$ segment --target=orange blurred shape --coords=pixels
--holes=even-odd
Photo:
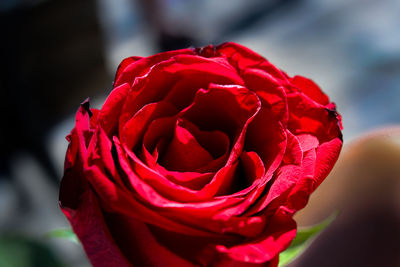
[[[384,128],[366,134],[350,143],[345,146],[334,168],[331,173],[315,192],[311,196],[310,200],[306,208],[299,212],[295,218],[300,226],[316,224],[336,211],[343,211],[353,209],[370,209],[377,206],[396,205],[400,211],[400,126],[396,127]]]
[[[363,267],[400,267],[400,127],[390,127],[371,132],[351,142],[345,146],[336,165],[329,176],[311,196],[309,204],[294,217],[300,226],[316,224],[337,211],[341,212],[336,219],[311,245],[301,256],[288,267],[332,267],[342,266]]]

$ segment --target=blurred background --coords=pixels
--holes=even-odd
[[[336,0],[332,1],[308,0],[55,0],[0,0],[0,85],[1,89],[0,184],[0,267],[17,266],[90,266],[80,246],[67,241],[44,237],[46,232],[58,228],[68,227],[68,223],[58,208],[58,184],[62,176],[63,162],[67,144],[65,137],[73,127],[74,115],[80,103],[90,95],[93,107],[100,107],[111,87],[115,70],[121,60],[129,56],[148,56],[157,52],[191,46],[195,47],[231,41],[241,43],[262,55],[292,76],[297,74],[310,77],[320,85],[336,104],[343,117],[345,148],[334,171],[312,198],[309,207],[297,216],[300,225],[308,225],[318,222],[339,208],[343,212],[329,229],[316,239],[307,253],[290,266],[400,266],[400,131],[395,128],[359,137],[378,128],[400,124],[400,0]]]

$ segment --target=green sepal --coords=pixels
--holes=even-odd
[[[320,223],[316,225],[308,227],[300,228],[298,229],[297,234],[295,238],[292,242],[288,248],[279,255],[279,263],[278,267],[283,267],[289,264],[305,250],[319,233],[332,223],[339,213],[335,213]]]
[[[56,229],[46,233],[46,237],[53,238],[59,238],[63,239],[68,240],[77,244],[79,244],[79,240],[75,234],[71,229]]]

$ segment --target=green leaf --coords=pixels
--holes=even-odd
[[[52,238],[59,238],[71,241],[75,243],[79,244],[79,241],[77,237],[74,232],[70,229],[56,229],[46,233],[46,235],[47,237]]]
[[[289,247],[279,255],[279,267],[284,267],[290,263],[305,250],[319,233],[332,223],[337,216],[337,212],[320,223],[311,227],[299,228],[296,236]]]
[[[52,250],[46,243],[26,236],[15,234],[0,234],[0,267],[36,267],[41,266],[63,267],[62,261]]]

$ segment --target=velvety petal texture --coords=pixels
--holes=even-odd
[[[122,61],[116,73],[113,89],[101,109],[90,109],[88,99],[82,103],[76,115],[75,127],[67,137],[69,144],[66,156],[64,174],[60,189],[60,206],[79,238],[93,266],[278,266],[280,253],[288,247],[296,234],[296,224],[292,216],[306,204],[310,195],[327,176],[337,159],[342,146],[341,123],[336,107],[312,80],[300,76],[290,77],[261,56],[245,47],[234,43],[226,43],[222,45],[172,51],[145,57],[131,57]]]

